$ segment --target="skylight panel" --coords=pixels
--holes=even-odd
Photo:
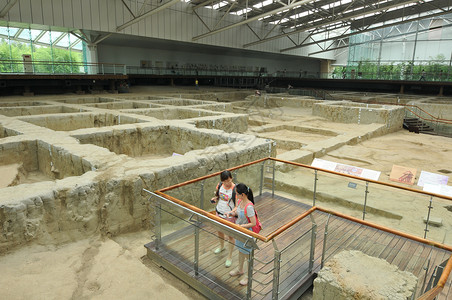
[[[261,2],[254,5],[252,6],[255,8],[262,8],[273,3],[273,0],[268,0]]]
[[[28,39],[30,38],[30,34],[29,29],[25,29],[19,34],[18,38],[23,39]]]
[[[247,8],[240,10],[234,13],[239,16],[245,14],[245,13],[250,11],[252,10],[251,8],[245,9]]]
[[[225,1],[222,1],[212,6],[213,9],[218,9],[227,5],[229,3]]]
[[[267,15],[267,16],[260,18],[257,20],[261,21],[265,19],[269,18],[273,15]]]
[[[70,43],[71,44],[70,40],[70,36],[66,33],[61,33],[65,35],[56,45],[58,46],[65,47],[69,47]]]

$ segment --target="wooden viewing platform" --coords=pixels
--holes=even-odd
[[[436,267],[449,259],[451,252],[362,224],[320,211],[316,209],[311,215],[317,226],[312,272],[309,272],[312,221],[310,217],[306,217],[275,238],[277,249],[281,251],[279,281],[279,299],[297,295],[296,291],[300,286],[306,288],[311,284],[315,274],[320,270],[325,234],[325,227],[329,218],[326,241],[325,262],[343,250],[358,250],[368,255],[386,260],[390,264],[396,265],[400,270],[413,273],[418,279],[416,298],[424,293],[423,286],[428,284]],[[194,265],[195,255],[194,226],[187,222],[187,226],[162,237],[159,249],[155,250],[155,242],[146,244],[147,256],[208,297],[231,299],[243,299],[246,295],[246,287],[239,286],[237,277],[230,277],[228,273],[238,265],[238,251],[234,249],[232,268],[226,268],[224,264],[227,254],[227,249],[216,256],[212,251],[219,246],[215,228],[207,224],[201,224],[199,239],[200,243],[198,263],[200,272],[195,276]],[[267,235],[311,208],[311,206],[266,192],[259,196],[255,197],[257,210],[264,227],[262,234]],[[273,287],[274,249],[273,244],[256,241],[259,249],[255,249],[252,291],[251,299],[271,299]],[[451,278],[449,277],[442,291],[436,299],[452,299]],[[425,269],[429,265],[427,276]]]

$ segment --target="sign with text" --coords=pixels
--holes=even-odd
[[[415,177],[418,169],[406,167],[403,166],[393,165],[392,170],[390,174],[390,180],[402,183],[413,185],[415,181]]]
[[[429,172],[425,171],[421,171],[417,185],[423,187],[425,183],[426,184],[441,185],[447,185],[447,184],[449,177],[444,175]]]
[[[355,176],[367,179],[378,180],[379,176],[380,176],[381,172],[367,169],[354,166],[347,165],[329,161],[315,158],[310,166],[312,166],[332,171],[336,172]]]

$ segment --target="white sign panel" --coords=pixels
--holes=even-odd
[[[449,177],[444,175],[422,171],[421,172],[417,185],[423,187],[425,183],[426,184],[441,185],[447,185],[447,184]]]
[[[362,168],[343,164],[315,158],[312,163],[311,166],[328,170],[340,173],[351,175],[362,178],[374,180],[378,180],[381,173],[382,172]]]
[[[452,197],[452,186],[442,185],[440,185],[425,183],[423,187],[423,191],[429,192],[445,196]]]

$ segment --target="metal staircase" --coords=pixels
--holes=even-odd
[[[405,117],[403,123],[403,127],[411,132],[419,133],[432,134],[436,134],[433,128],[418,118],[414,117]]]

